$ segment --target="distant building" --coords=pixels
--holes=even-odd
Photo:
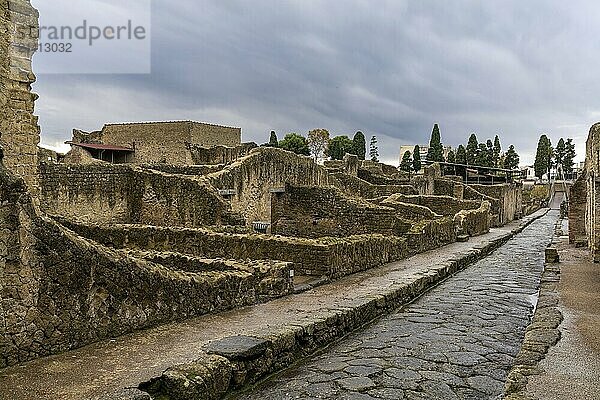
[[[228,127],[219,125],[189,121],[174,121],[172,122],[148,122],[138,123],[108,124],[103,127],[101,131],[89,132],[78,130],[73,130],[73,140],[68,142],[73,148],[77,148],[78,153],[84,152],[93,158],[114,163],[130,163],[147,164],[166,163],[177,165],[193,165],[192,147],[210,148],[221,146],[235,148],[241,146],[241,128]]]
[[[414,150],[415,144],[411,145],[402,145],[400,148],[399,164],[402,161],[404,154],[408,151],[412,154]],[[419,145],[420,151],[420,155],[422,160],[426,160],[429,149],[429,145]],[[444,146],[443,148],[444,154],[444,158],[447,158],[448,154],[453,148],[450,146]]]

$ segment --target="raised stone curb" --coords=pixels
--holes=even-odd
[[[451,259],[408,276],[406,280],[396,282],[380,293],[358,297],[352,304],[325,309],[313,316],[301,318],[281,328],[271,330],[267,328],[259,335],[253,335],[253,340],[264,341],[267,345],[263,352],[250,352],[255,356],[241,358],[233,354],[224,356],[218,355],[206,355],[192,363],[171,367],[159,377],[140,385],[140,388],[162,399],[182,400],[197,399],[219,399],[227,393],[235,392],[289,366],[298,360],[325,346],[381,316],[394,310],[401,306],[410,302],[445,279],[492,252],[524,229],[535,220],[545,215],[548,210],[543,210],[523,219],[519,225],[507,233],[479,244]],[[236,341],[228,337],[229,342]]]
[[[529,376],[536,375],[541,372],[538,367],[539,362],[545,358],[549,349],[558,343],[561,337],[559,327],[563,320],[563,316],[559,309],[559,300],[558,285],[560,281],[560,267],[558,263],[558,252],[555,257],[546,258],[546,262],[540,285],[539,297],[532,321],[527,328],[524,341],[505,382],[505,400],[532,400],[525,394]],[[557,228],[561,221],[560,219]]]

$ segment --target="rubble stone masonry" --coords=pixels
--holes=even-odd
[[[0,0],[0,136],[0,142],[3,146],[5,155],[4,163],[7,168],[19,176],[24,178],[31,192],[35,195],[37,191],[37,150],[40,132],[37,117],[33,115],[34,109],[34,103],[37,98],[36,94],[31,93],[31,84],[36,80],[32,70],[31,60],[37,48],[38,12],[32,7],[29,0]]]

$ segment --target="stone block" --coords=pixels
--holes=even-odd
[[[270,341],[253,337],[245,336],[233,336],[209,343],[205,348],[207,353],[222,356],[231,360],[237,361],[250,360],[256,359],[262,356],[266,351],[270,343]]]
[[[559,261],[559,254],[556,248],[550,247],[549,247],[545,249],[545,262],[548,263],[558,263]]]

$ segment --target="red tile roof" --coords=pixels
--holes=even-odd
[[[90,149],[102,150],[119,151],[134,152],[134,149],[130,148],[112,145],[106,144],[84,143],[77,143],[70,141],[64,143],[74,146]]]

